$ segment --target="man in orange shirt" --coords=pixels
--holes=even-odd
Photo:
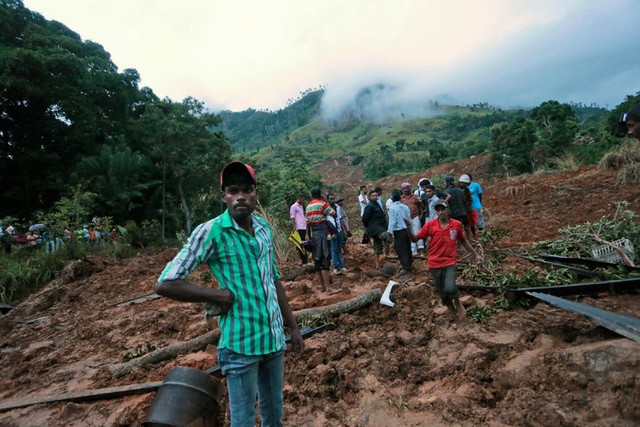
[[[465,310],[459,299],[459,292],[455,283],[457,248],[458,242],[462,243],[467,250],[472,253],[478,262],[482,261],[482,256],[477,253],[465,237],[463,227],[460,221],[450,218],[449,204],[444,200],[440,199],[434,205],[438,218],[428,221],[420,231],[414,236],[412,240],[431,238],[429,245],[427,266],[430,270],[435,284],[443,303],[447,306],[452,317],[462,320],[466,314]]]

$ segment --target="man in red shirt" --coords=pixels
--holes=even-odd
[[[412,239],[422,239],[427,241],[430,237],[427,266],[431,272],[434,282],[443,302],[448,308],[451,315],[459,320],[464,319],[466,312],[459,298],[459,292],[455,283],[457,248],[458,241],[462,243],[468,251],[472,253],[479,263],[483,257],[477,253],[465,237],[461,222],[450,217],[449,204],[444,200],[440,199],[434,205],[438,218],[428,221],[423,227]]]

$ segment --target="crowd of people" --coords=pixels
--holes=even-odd
[[[207,310],[206,318],[217,317],[220,330],[220,340],[217,347],[219,365],[227,381],[231,426],[254,426],[257,400],[263,425],[282,425],[285,338],[284,327],[288,325],[293,352],[298,356],[305,350],[301,333],[289,304],[276,264],[272,228],[265,219],[253,213],[256,207],[258,179],[252,167],[239,161],[233,161],[224,167],[220,176],[221,197],[227,208],[222,214],[198,226],[182,249],[164,269],[157,281],[156,293],[180,301],[203,303]],[[358,199],[361,217],[366,230],[363,243],[372,238],[376,259],[388,250],[391,242],[397,252],[407,280],[411,279],[411,257],[426,251],[428,267],[442,300],[453,316],[461,319],[465,314],[455,283],[457,248],[460,243],[480,262],[482,257],[469,242],[484,225],[482,214],[482,189],[468,172],[456,180],[452,175],[444,178],[444,189],[439,189],[427,178],[420,179],[415,193],[407,181],[392,191],[386,205],[382,206],[381,187],[369,191],[362,185]],[[290,209],[293,241],[300,244],[300,260],[303,264],[309,262],[304,243],[311,243],[311,252],[318,279],[324,291],[331,292],[330,269],[332,264],[336,275],[347,271],[344,261],[345,241],[351,234],[351,226],[343,208],[344,199],[333,194],[322,195],[320,188],[310,190],[311,201],[305,206],[306,194],[300,194]],[[204,263],[209,266],[219,285],[218,290],[191,282],[188,275]],[[623,117],[630,133],[640,138],[640,108],[635,108]]]
[[[103,245],[110,241],[117,241],[121,235],[115,227],[109,232],[101,225],[99,217],[94,217],[91,222],[75,229],[65,228],[62,233],[57,233],[51,230],[44,224],[34,224],[28,227],[23,227],[14,224],[10,224],[5,227],[0,221],[0,240],[4,253],[11,253],[13,245],[24,246],[35,250],[41,248],[48,253],[53,253],[61,249],[68,243],[72,241],[84,242],[88,244]]]
[[[398,276],[403,282],[415,279],[412,263],[416,256],[427,257],[427,265],[439,290],[443,302],[451,311],[454,317],[464,316],[455,285],[455,266],[458,243],[462,244],[473,256],[480,257],[468,240],[476,241],[477,234],[485,225],[482,213],[482,186],[474,181],[471,173],[464,173],[457,180],[451,175],[444,176],[443,188],[436,187],[428,178],[419,179],[415,192],[410,182],[404,182],[390,193],[390,197],[383,203],[382,188],[376,187],[370,190],[365,185],[361,186],[357,199],[364,230],[362,244],[373,246],[373,264],[377,270],[393,246],[402,268]],[[301,193],[289,209],[292,228],[301,263],[308,264],[310,251],[318,281],[323,291],[330,293],[338,292],[339,288],[333,287],[330,272],[333,265],[333,275],[340,275],[347,271],[345,264],[346,239],[352,235],[350,224],[343,208],[344,198],[331,193],[323,195],[320,188],[315,188],[310,191],[311,200],[306,205],[306,195]]]

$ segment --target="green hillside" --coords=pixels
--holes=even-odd
[[[319,112],[321,98],[324,92],[323,90],[307,90],[301,94],[300,98],[285,108],[274,112],[250,109],[240,112],[223,111],[219,114],[223,121],[221,129],[225,132],[233,149],[237,152],[252,152],[258,149],[279,143],[289,133],[298,128],[307,124],[315,118]]]
[[[249,110],[237,113],[227,111],[220,114],[224,121],[222,128],[234,150],[254,158],[263,165],[276,165],[292,156],[304,161],[308,166],[314,166],[329,158],[348,156],[352,165],[361,165],[369,179],[376,179],[393,174],[420,171],[442,162],[491,152],[492,127],[496,125],[508,126],[517,119],[530,120],[531,110],[502,110],[483,104],[467,106],[434,106],[433,116],[424,118],[381,123],[365,122],[354,113],[339,120],[325,121],[320,114],[323,90],[310,91],[289,106],[276,112]],[[578,150],[582,162],[594,162],[612,143],[603,132],[609,112],[605,109],[594,106],[560,104],[550,100],[538,113],[557,122],[557,129],[561,128],[572,138],[584,131],[592,134],[589,148]],[[540,142],[551,141],[541,125],[531,128]],[[602,144],[592,144],[596,133]]]

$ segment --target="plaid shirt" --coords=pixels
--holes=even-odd
[[[250,235],[235,222],[227,211],[219,216],[198,226],[193,232],[185,246],[165,268],[157,282],[184,279],[202,263],[207,263],[218,282],[221,289],[229,289],[235,296],[230,310],[218,318],[222,336],[217,348],[225,348],[244,355],[260,355],[282,350],[285,346],[283,320],[278,301],[275,282],[280,277],[276,266],[272,232],[271,227],[265,219],[252,215],[254,236]]]

